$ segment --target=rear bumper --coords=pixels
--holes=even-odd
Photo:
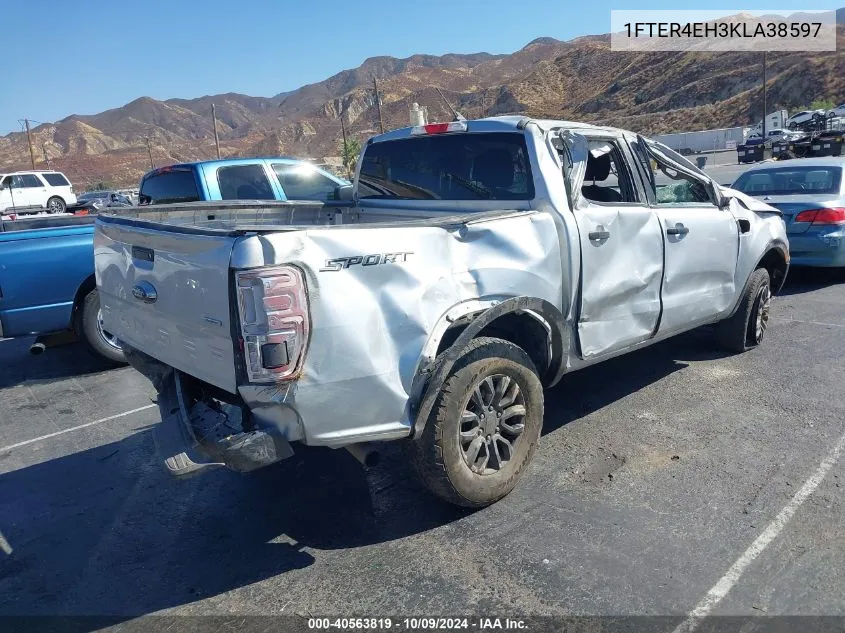
[[[126,352],[129,363],[153,382],[158,394],[158,405],[162,420],[153,430],[157,449],[171,475],[184,476],[205,470],[224,467],[240,472],[247,472],[275,463],[293,455],[293,451],[288,441],[274,428],[262,428],[255,425],[250,416],[242,416],[239,408],[233,405],[214,407],[190,397],[184,375],[170,367],[158,362],[139,352],[130,349]]]
[[[789,235],[791,264],[795,266],[845,267],[845,228],[838,225],[827,230],[815,231],[799,234]]]

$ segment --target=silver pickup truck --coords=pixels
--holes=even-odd
[[[611,128],[519,116],[426,125],[393,131],[371,139],[360,156],[353,190],[339,189],[339,203],[200,203],[131,209],[98,217],[95,238],[96,272],[105,327],[119,339],[131,364],[154,382],[162,418],[155,437],[167,467],[177,476],[223,465],[246,472],[292,455],[291,443],[347,448],[366,464],[381,441],[400,440],[414,469],[433,492],[456,505],[483,506],[507,495],[532,457],[543,423],[543,390],[570,372],[706,324],[716,324],[718,344],[737,353],[759,345],[766,330],[771,299],[788,274],[789,253],[784,224],[778,210],[718,184],[674,151],[640,136]]]

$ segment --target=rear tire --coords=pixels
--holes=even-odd
[[[104,359],[113,364],[126,364],[124,355],[116,339],[101,327],[100,304],[98,292],[95,288],[87,294],[82,305],[77,327],[77,332],[83,342],[91,353]]]
[[[501,339],[482,337],[473,340],[457,360],[441,390],[421,435],[406,442],[405,449],[412,467],[423,484],[437,496],[456,505],[477,508],[492,504],[507,495],[516,485],[524,469],[531,460],[542,429],[543,415],[543,389],[533,363],[524,350],[510,342]]]
[[[717,335],[720,347],[731,352],[740,353],[756,347],[761,343],[766,331],[768,324],[771,299],[771,285],[769,273],[765,268],[758,268],[751,275],[737,310],[733,316],[717,324]]]
[[[49,213],[54,214],[65,213],[66,209],[66,205],[65,201],[61,198],[57,196],[52,196],[54,197],[49,198],[46,204],[46,208]]]

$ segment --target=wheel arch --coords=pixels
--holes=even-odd
[[[94,274],[92,274],[84,280],[77,290],[74,297],[71,319],[71,328],[74,329],[78,326],[78,322],[81,315],[81,308],[86,297],[92,290],[96,289],[96,279]]]
[[[780,239],[770,240],[763,252],[763,255],[759,258],[750,272],[739,294],[735,305],[728,318],[732,317],[737,311],[741,304],[741,299],[745,294],[754,271],[761,267],[765,268],[769,273],[772,295],[777,295],[784,283],[789,270],[789,252],[788,245]]]
[[[563,315],[552,303],[539,298],[520,296],[498,301],[472,301],[457,305],[442,317],[423,351],[423,360],[415,376],[413,393],[420,395],[411,405],[413,423],[412,436],[418,436],[422,431],[431,412],[438,393],[461,353],[473,339],[483,336],[502,338],[519,346],[533,359],[544,388],[556,384],[563,372],[568,336]]]
[[[755,268],[764,267],[769,273],[771,284],[773,294],[778,294],[785,282],[789,267],[789,251],[787,245],[779,241],[774,241],[769,243],[764,254],[757,263]]]
[[[45,203],[45,208],[48,208],[49,202],[51,200],[55,198],[61,200],[63,204],[67,207],[67,201],[62,195],[56,194],[52,194],[54,195],[49,195]]]

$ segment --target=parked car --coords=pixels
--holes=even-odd
[[[64,213],[68,205],[75,204],[77,200],[70,182],[61,172],[51,171],[18,171],[6,174],[0,174],[0,214],[6,214],[13,211],[18,214],[46,210],[51,213]]]
[[[0,338],[50,334],[74,331],[90,351],[114,363],[123,362],[123,354],[115,338],[103,328],[94,274],[92,239],[94,230],[94,216],[57,216],[21,217],[14,221],[0,221]]]
[[[843,173],[845,158],[827,157],[803,159],[799,162],[791,161],[786,167],[782,163],[757,165],[744,172],[736,181],[733,187],[781,210],[783,215],[790,244],[792,264],[804,266],[845,267],[845,179]]]
[[[224,465],[246,472],[292,455],[291,442],[346,448],[367,464],[374,442],[400,439],[415,470],[432,492],[453,503],[476,507],[492,503],[512,490],[539,442],[543,416],[543,390],[571,372],[705,324],[716,324],[719,344],[737,353],[760,345],[768,323],[771,295],[780,289],[788,269],[788,244],[780,211],[741,193],[723,188],[686,159],[659,143],[613,128],[513,116],[427,125],[392,131],[369,140],[359,163],[353,202],[223,202],[135,208],[127,215],[97,217],[95,264],[105,327],[123,343],[128,361],[154,383],[163,422],[154,429],[167,468],[177,476]]]
[[[122,189],[117,191],[118,194],[125,196],[130,200],[131,204],[136,205],[138,204],[139,190],[136,188],[130,188],[128,189]]]
[[[794,140],[800,138],[805,135],[802,132],[790,130],[778,129],[774,129],[770,130],[767,130],[766,135],[765,144],[770,146],[772,142]],[[747,141],[759,142],[762,137],[759,133],[753,133],[748,136]]]
[[[830,118],[845,117],[845,102],[828,111],[827,113],[827,117]]]
[[[794,130],[801,126],[811,122],[819,122],[823,121],[826,115],[825,110],[819,109],[821,110],[813,110],[801,111],[794,114],[787,119],[786,124],[787,129]]]
[[[159,168],[147,173],[140,182],[139,205],[211,200],[285,200],[290,199],[326,201],[332,199],[338,188],[350,183],[305,161],[283,158],[230,159],[180,164]]]
[[[82,193],[79,197],[76,204],[67,206],[67,211],[78,215],[95,214],[101,209],[118,207],[129,207],[133,206],[132,201],[126,196],[114,191],[95,191]]]

